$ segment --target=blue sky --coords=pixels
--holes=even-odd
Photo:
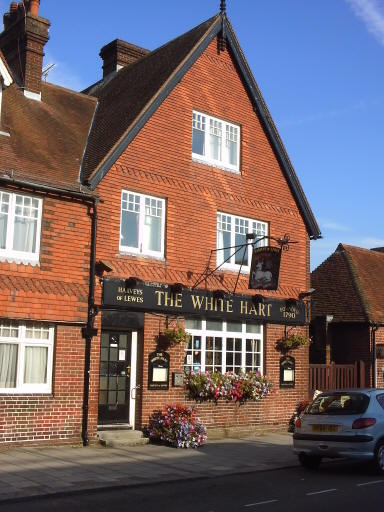
[[[227,13],[285,145],[322,231],[323,239],[311,242],[311,268],[315,268],[336,249],[338,242],[369,248],[384,245],[383,214],[384,192],[384,151],[383,134],[384,112],[384,0],[227,0]],[[146,48],[153,49],[193,27],[219,11],[220,0],[108,0],[41,0],[40,15],[51,20],[50,39],[46,47],[45,64],[56,63],[49,75],[49,81],[80,90],[101,78],[100,48],[115,38],[120,38]],[[8,12],[10,1],[0,0],[1,12]]]

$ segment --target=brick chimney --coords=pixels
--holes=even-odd
[[[117,39],[104,46],[101,50],[99,55],[103,60],[103,77],[105,77],[111,73],[116,71],[138,60],[150,52],[149,50],[137,46],[119,39]]]
[[[11,2],[9,12],[3,16],[4,30],[0,35],[0,47],[19,84],[23,89],[26,96],[37,100],[41,99],[41,80],[44,51],[44,46],[49,38],[48,32],[50,24],[49,21],[39,16],[38,12],[39,8],[40,0],[24,0],[24,2]]]

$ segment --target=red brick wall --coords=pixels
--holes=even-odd
[[[90,247],[90,219],[87,212],[87,206],[76,199],[66,199],[44,196],[40,252],[40,264],[35,266],[0,261],[0,319],[46,321],[56,326],[53,380],[53,391],[51,395],[0,394],[0,444],[78,442],[80,441],[82,412],[84,354],[84,341],[81,335],[81,326],[87,321],[87,311]],[[95,436],[97,414],[92,408],[90,418],[92,435]],[[94,364],[98,365],[98,352],[93,356]],[[93,371],[91,383],[95,389],[94,376],[98,369]],[[91,397],[95,400],[95,391],[91,391]],[[26,190],[19,193],[30,195]],[[97,351],[97,339],[94,343]]]
[[[0,262],[0,318],[23,319],[70,322],[85,322],[87,317],[90,247],[90,219],[87,213],[87,206],[83,203],[74,199],[60,199],[56,197],[43,196],[43,212],[40,247],[40,265],[34,265],[3,261]],[[17,191],[26,195],[39,195],[31,194],[27,191]]]
[[[156,350],[156,341],[159,330],[165,327],[159,316],[147,314],[145,319],[144,338],[143,344],[138,345],[144,363],[138,379],[140,390],[136,406],[136,427],[141,428],[148,423],[148,419],[153,411],[162,408],[165,404],[182,403],[195,406],[199,417],[209,428],[214,428],[256,426],[286,426],[298,402],[308,398],[308,347],[303,347],[290,353],[295,359],[296,365],[296,376],[295,389],[279,389],[279,363],[281,355],[275,348],[275,343],[284,334],[284,327],[276,325],[266,325],[265,330],[264,343],[265,347],[263,373],[274,383],[274,392],[271,396],[256,403],[248,403],[241,405],[220,401],[216,404],[211,402],[198,403],[187,398],[184,388],[178,387],[172,387],[172,372],[183,372],[184,358],[184,346],[174,346],[169,349],[170,359],[170,387],[168,391],[148,390],[148,357],[150,353]]]
[[[114,270],[107,277],[123,277],[136,276],[146,280],[171,283],[180,282],[191,287],[205,268],[211,249],[216,248],[216,218],[218,210],[268,222],[270,236],[281,237],[287,232],[295,243],[283,252],[278,292],[269,292],[272,297],[297,297],[299,292],[309,288],[309,240],[304,223],[281,169],[228,53],[217,54],[217,42],[213,41],[208,48],[155,113],[98,186],[97,191],[104,201],[99,208],[97,258],[107,262]],[[307,397],[308,349],[303,347],[292,354],[296,359],[296,389],[282,390],[278,389],[280,353],[275,350],[274,344],[284,331],[284,327],[268,325],[265,330],[265,374],[278,385],[275,395],[259,404],[250,404],[240,407],[229,404],[206,404],[197,406],[200,416],[211,426],[227,426],[231,424],[286,424],[297,402]],[[119,253],[120,205],[122,188],[160,197],[166,198],[166,237],[164,261]],[[241,173],[237,174],[191,161],[192,113],[194,109],[237,123],[241,126]],[[143,344],[139,347],[144,367],[138,369],[142,387],[136,403],[137,427],[143,426],[153,410],[173,401],[186,401],[182,389],[170,387],[170,391],[151,391],[147,390],[148,374],[148,354],[155,349],[155,337],[159,330],[159,317],[146,316]],[[171,349],[171,371],[182,371],[184,358],[182,347],[175,347]],[[238,273],[223,271],[224,284],[232,289]],[[248,293],[248,276],[240,276],[237,292]],[[217,282],[211,282],[211,287],[218,288]]]
[[[137,275],[146,279],[167,282],[181,281],[191,286],[207,264],[210,250],[216,248],[216,214],[220,211],[262,220],[270,224],[270,235],[278,237],[288,233],[296,244],[283,254],[278,295],[285,297],[295,296],[307,286],[308,279],[307,236],[305,226],[285,179],[265,134],[227,52],[217,55],[217,44],[215,40],[163,103],[101,182],[97,190],[104,202],[99,209],[98,257],[111,262],[117,276]],[[162,262],[151,259],[118,254],[121,188],[166,198],[166,259]],[[193,108],[238,123],[241,127],[241,174],[236,174],[191,161],[192,116]],[[225,284],[232,286],[237,274],[225,272]],[[247,278],[242,278],[237,291],[247,291]],[[189,280],[186,274],[189,269],[194,273]]]
[[[0,444],[6,445],[48,443],[56,444],[79,442],[81,438],[84,354],[84,341],[81,336],[81,327],[67,326],[57,326],[55,343],[54,364],[55,368],[52,394],[46,395],[21,394],[15,395],[0,395]]]

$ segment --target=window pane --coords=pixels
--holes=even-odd
[[[18,345],[14,344],[6,344],[0,343],[0,388],[12,388],[16,387],[17,360],[18,354]]]
[[[216,331],[222,331],[223,329],[223,325],[222,321],[211,320],[207,320],[206,323],[206,328],[207,330]]]
[[[192,152],[196,154],[203,155],[205,155],[205,136],[204,132],[201,131],[196,129],[193,129],[192,140]]]
[[[217,160],[221,160],[221,151],[222,131],[222,127],[221,129],[222,124],[221,122],[210,118],[210,158]]]
[[[121,238],[121,245],[127,247],[138,248],[139,244],[138,242],[139,228],[139,214],[123,210],[122,213]]]
[[[21,216],[15,215],[14,230],[13,249],[19,251],[34,253],[36,250],[36,243],[37,219],[29,219],[20,215]]]
[[[42,384],[47,383],[47,373],[48,351],[48,347],[26,347],[25,350],[24,381],[25,384]]]
[[[242,323],[240,322],[227,322],[227,331],[236,332],[242,332]]]
[[[161,250],[161,217],[156,217],[146,214],[144,221],[143,244],[143,249],[148,250],[160,252]]]
[[[202,327],[202,323],[201,319],[186,319],[185,323],[186,327],[186,329],[201,329]]]
[[[249,333],[254,333],[258,334],[261,333],[261,328],[260,324],[251,324],[247,323],[246,326],[246,332]]]
[[[6,244],[7,228],[8,222],[9,202],[10,198],[9,194],[0,191],[0,249],[6,249]]]
[[[239,163],[237,161],[238,147],[238,128],[234,126],[226,125],[226,139],[227,159],[228,163],[235,166]]]

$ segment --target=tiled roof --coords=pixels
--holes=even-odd
[[[66,190],[80,190],[79,173],[84,150],[96,106],[96,99],[91,97],[50,84],[42,83],[42,101],[27,99],[15,83],[3,90],[2,131],[10,133],[9,137],[0,134],[0,170],[2,175],[7,174],[15,179],[62,188]]]
[[[82,178],[85,182],[99,166],[118,142],[146,106],[172,75],[179,65],[188,55],[198,42],[220,18],[215,16],[191,30],[148,54],[134,63],[121,69],[112,79],[106,78],[104,88],[99,84],[94,93],[98,98],[99,102],[92,131],[88,143],[84,161]]]
[[[337,250],[326,260],[312,272],[311,279],[312,287],[316,289],[313,295],[312,318],[329,314],[334,316],[333,322],[361,322],[384,323],[384,252],[377,250],[370,250],[344,244],[339,244]]]

